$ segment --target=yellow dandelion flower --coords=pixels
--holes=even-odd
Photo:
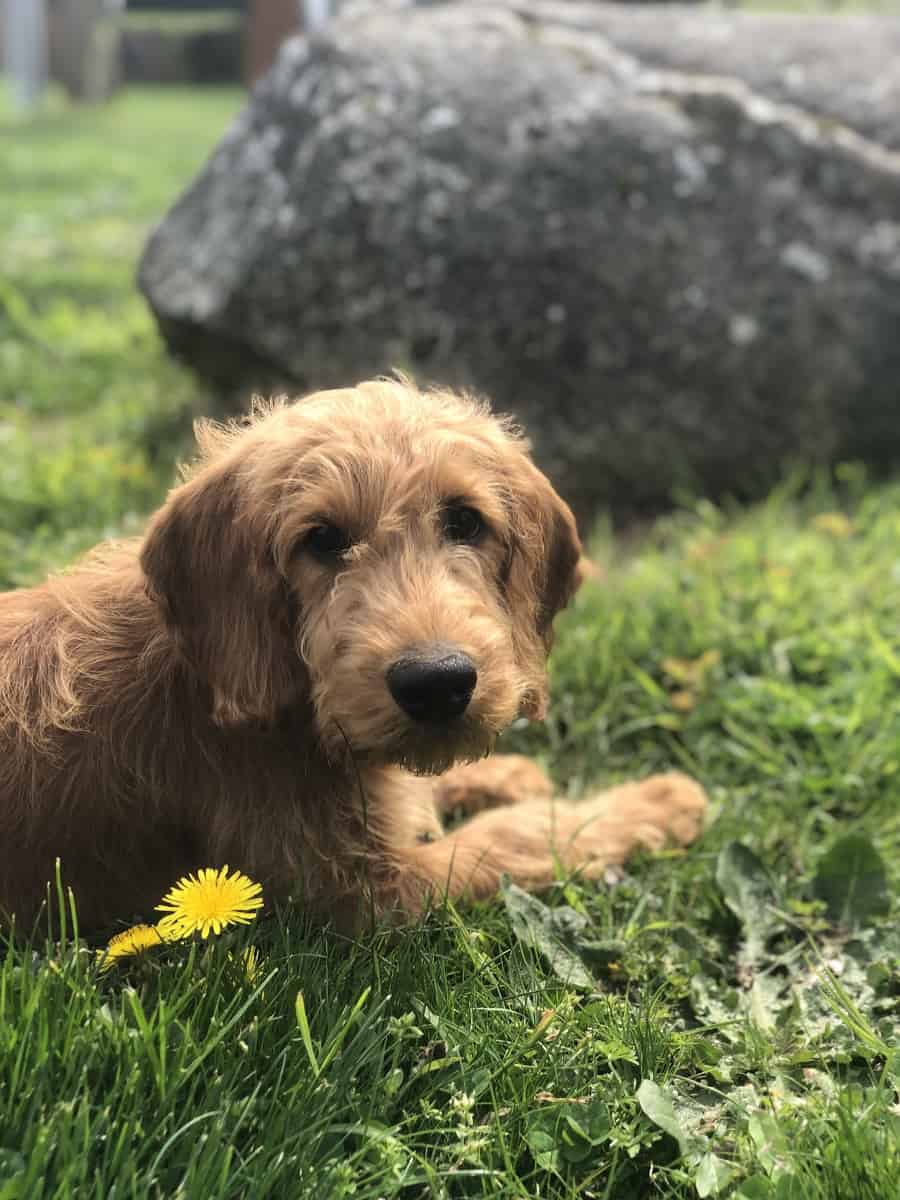
[[[255,947],[248,947],[237,958],[229,953],[228,960],[239,968],[247,982],[254,986],[261,975],[261,962],[259,952]]]
[[[691,690],[687,689],[673,691],[669,697],[672,707],[678,711],[686,713],[691,712],[696,706],[696,696]]]
[[[263,903],[261,887],[239,871],[229,874],[229,867],[219,869],[205,868],[178,881],[155,909],[165,914],[156,926],[164,939],[186,938],[198,931],[205,940],[211,932],[217,935],[230,924],[249,923],[257,914]]]
[[[244,970],[248,981],[252,984],[257,982],[261,974],[261,962],[258,950],[254,947],[249,947],[244,952],[241,957]]]
[[[112,937],[105,949],[98,951],[99,969],[104,972],[110,969],[120,959],[136,955],[162,943],[164,939],[158,928],[144,924],[139,924]]]
[[[814,517],[812,523],[814,528],[818,531],[839,539],[849,538],[854,532],[853,522],[843,512],[823,512]]]

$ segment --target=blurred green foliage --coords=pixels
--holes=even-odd
[[[168,358],[133,278],[146,233],[196,171],[242,102],[238,90],[141,89],[126,92],[107,106],[72,109],[52,100],[45,113],[25,123],[0,106],[0,385],[0,588],[24,584],[105,536],[129,529],[156,502],[172,475],[172,460],[183,445],[192,415],[209,403],[190,374]]]

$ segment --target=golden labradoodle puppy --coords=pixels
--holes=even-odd
[[[542,888],[562,870],[597,874],[639,847],[691,841],[699,830],[705,800],[699,786],[677,773],[626,785],[577,805],[555,802],[548,782],[538,768],[518,757],[481,760],[515,717],[542,718],[546,695],[545,663],[555,617],[578,583],[580,548],[571,513],[529,458],[522,438],[475,400],[390,379],[260,409],[240,426],[199,426],[200,459],[152,519],[140,541],[100,547],[78,566],[36,588],[0,595],[0,911],[22,929],[37,916],[58,856],[86,929],[150,909],[178,876],[201,866],[231,864],[261,882],[268,902],[298,891],[312,910],[350,929],[369,912],[417,912],[442,895],[489,896],[505,872],[525,888]],[[478,815],[445,837],[438,814],[458,805]]]

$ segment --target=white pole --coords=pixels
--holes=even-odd
[[[26,110],[38,104],[46,87],[48,71],[47,23],[45,0],[5,0],[4,9],[5,18],[4,35],[6,66],[12,81],[14,99],[18,108]]]
[[[326,26],[332,14],[332,5],[331,0],[302,0],[305,33],[312,34],[318,32]]]

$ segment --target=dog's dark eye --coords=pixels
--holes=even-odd
[[[481,514],[475,509],[467,505],[451,504],[444,509],[442,515],[442,526],[445,537],[451,541],[462,544],[473,544],[477,542],[485,531],[485,523]]]
[[[328,558],[337,557],[350,549],[352,542],[350,535],[344,530],[337,526],[330,524],[322,524],[310,530],[302,542],[302,547],[321,557]]]

